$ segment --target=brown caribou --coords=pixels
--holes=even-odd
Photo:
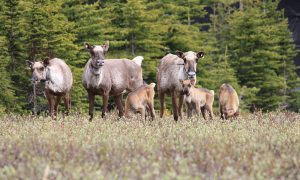
[[[227,84],[223,84],[220,88],[219,93],[219,102],[220,114],[222,119],[228,119],[232,117],[236,117],[239,116],[239,98],[237,93],[233,87],[231,85]]]
[[[145,84],[140,87],[134,91],[128,94],[125,104],[125,116],[126,118],[130,118],[129,113],[131,111],[135,113],[140,113],[142,117],[142,118],[146,118],[146,113],[150,115],[153,121],[154,117],[155,119],[154,103],[155,89],[154,91],[155,85],[155,83],[148,84],[150,85]]]
[[[182,92],[184,96],[184,102],[186,103],[188,110],[188,118],[190,118],[194,109],[199,117],[201,112],[204,119],[206,119],[206,112],[204,111],[208,111],[211,120],[212,118],[213,120],[213,108],[214,96],[214,92],[213,90],[209,90],[205,88],[195,88],[193,84],[192,84],[190,80],[181,80],[183,90]]]
[[[35,62],[30,61],[26,60],[27,66],[31,69],[32,75],[31,79],[33,83],[45,83],[45,91],[46,97],[48,101],[49,112],[52,118],[57,115],[58,109],[58,104],[63,96],[64,104],[66,109],[66,113],[68,116],[70,105],[70,91],[72,86],[73,80],[72,73],[70,69],[66,63],[62,60],[57,58],[50,59],[46,57],[43,61]]]
[[[143,85],[142,70],[141,65],[143,60],[142,56],[135,57],[133,60],[125,59],[105,59],[105,54],[109,48],[109,42],[107,42],[103,45],[92,45],[88,43],[84,43],[85,48],[90,52],[91,57],[85,66],[83,74],[83,87],[87,90],[88,94],[89,102],[89,109],[90,121],[92,120],[93,116],[95,97],[96,94],[102,96],[103,100],[102,119],[107,111],[107,109],[109,96],[113,96],[116,104],[119,111],[119,117],[122,117],[124,113],[122,99],[123,101],[123,94],[126,90],[130,92],[134,90]]]
[[[176,121],[178,120],[178,116],[182,117],[181,111],[183,102],[182,87],[180,80],[190,79],[192,84],[195,84],[196,80],[196,67],[199,59],[204,57],[204,52],[199,52],[197,53],[190,51],[184,53],[180,51],[177,51],[177,55],[168,54],[161,59],[158,69],[157,76],[158,89],[158,93],[160,100],[160,117],[163,117],[164,111],[164,102],[165,94],[171,95],[172,99],[173,112],[174,120]],[[177,99],[179,96],[179,104],[178,106]]]

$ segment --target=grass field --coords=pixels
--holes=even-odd
[[[106,119],[96,118],[90,123],[87,116],[75,115],[62,119],[53,120],[43,117],[33,118],[29,116],[16,116],[12,115],[1,118],[0,123],[0,179],[118,179],[192,179],[207,178],[214,179],[218,178],[227,179],[247,178],[256,179],[277,178],[300,179],[300,115],[287,112],[275,112],[265,114],[245,115],[234,121],[223,121],[217,118],[212,121],[205,121],[201,119],[184,119],[176,123],[169,116],[163,119],[157,118],[154,122],[144,121],[138,119],[126,120],[118,120],[115,115],[108,115]]]

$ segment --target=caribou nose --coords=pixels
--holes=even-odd
[[[105,63],[104,62],[103,60],[97,60],[96,63],[97,61],[97,65],[101,66]]]
[[[196,75],[196,73],[194,72],[188,72],[189,79],[190,78],[194,78]]]
[[[34,82],[32,83],[37,82],[37,78],[33,77],[29,80],[31,80],[31,82]]]

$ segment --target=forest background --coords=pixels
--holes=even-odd
[[[300,91],[294,90],[299,86],[299,79],[295,72],[296,67],[292,61],[297,53],[283,11],[277,9],[278,1],[264,0],[134,0],[0,0],[0,100],[0,114],[13,112],[21,114],[33,112],[33,89],[30,80],[30,72],[27,68],[25,61],[30,60],[39,61],[48,56],[62,58],[72,69],[74,80],[71,96],[72,100],[72,109],[78,112],[85,112],[88,106],[87,94],[82,85],[82,74],[84,66],[90,55],[83,47],[84,42],[95,44],[103,44],[106,40],[110,40],[110,48],[105,58],[132,58],[138,55],[144,56],[143,69],[143,76],[146,82],[156,82],[156,73],[159,60],[167,53],[173,53],[177,50],[186,51],[205,51],[205,58],[198,63],[197,78],[197,86],[217,91],[222,83],[228,83],[235,87],[241,98],[241,108],[247,111],[252,103],[264,111],[280,109],[299,111],[300,107]],[[42,112],[47,109],[46,101],[40,88],[37,101],[38,107],[37,111]],[[97,108],[101,108],[101,100],[98,98]],[[209,15],[209,21],[205,20]],[[215,106],[217,107],[217,96]]]

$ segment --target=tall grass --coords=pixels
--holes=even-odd
[[[116,115],[108,115],[105,120],[97,116],[93,122],[88,122],[88,116],[75,115],[55,120],[49,118],[11,115],[3,117],[0,121],[0,179],[63,179],[163,179],[222,178],[226,179],[247,178],[259,179],[272,178],[286,178],[293,179],[300,178],[300,115],[287,112],[275,112],[265,114],[245,115],[234,121],[223,121],[217,118],[211,121],[196,118],[179,120],[176,124],[170,116],[162,119],[158,118],[153,122],[141,120],[137,118],[129,120],[119,120]]]

